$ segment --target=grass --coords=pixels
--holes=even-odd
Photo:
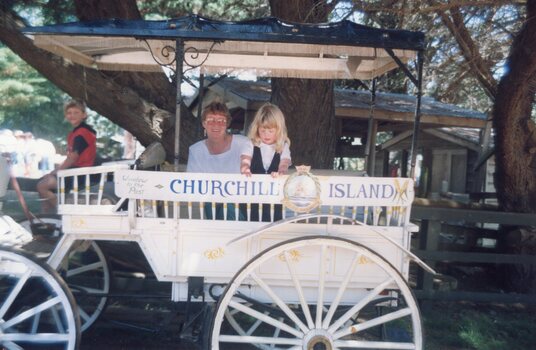
[[[424,325],[426,350],[485,350],[536,349],[534,338],[536,331],[536,317],[534,308],[518,305],[479,304],[465,303],[450,303],[444,302],[430,304],[422,308],[422,312]]]

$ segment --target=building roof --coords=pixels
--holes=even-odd
[[[463,108],[455,105],[442,103],[430,97],[423,97],[421,109],[421,123],[423,127],[447,127],[484,128],[487,118],[486,114],[476,111]],[[233,79],[222,79],[210,87],[213,91],[246,110],[256,110],[264,103],[270,100],[271,90],[270,83],[257,81],[244,81]],[[391,122],[413,123],[416,97],[403,94],[376,92],[376,99],[374,111],[374,116],[378,121]],[[371,100],[371,93],[363,90],[335,89],[335,100],[336,116],[340,118],[349,119],[368,120],[370,112]]]

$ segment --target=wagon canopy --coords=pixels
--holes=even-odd
[[[251,70],[259,76],[323,79],[356,79],[367,80],[383,74],[414,58],[417,52],[425,49],[424,33],[399,30],[388,30],[369,27],[346,21],[322,24],[308,24],[288,23],[272,17],[240,22],[217,21],[193,15],[174,19],[158,21],[134,20],[104,20],[25,28],[24,32],[32,36],[37,46],[85,66],[105,70],[136,71],[161,71],[162,65],[173,66],[178,39],[184,44],[184,65],[194,67],[200,66],[202,73],[232,75]]]

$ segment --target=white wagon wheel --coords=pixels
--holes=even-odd
[[[40,348],[45,349],[63,349],[68,350],[77,349],[80,337],[80,322],[74,298],[65,284],[56,272],[48,265],[27,254],[2,247],[0,251],[0,348],[11,350]]]
[[[65,281],[74,294],[79,310],[81,322],[81,332],[86,331],[97,319],[104,310],[107,304],[108,299],[106,295],[109,293],[111,281],[110,274],[110,267],[101,249],[97,243],[93,241],[85,241],[74,245],[61,263],[57,270]],[[61,216],[54,214],[39,214],[34,223],[43,223],[51,225],[48,234],[57,237],[63,234]],[[31,225],[29,220],[23,220],[18,223],[31,233]]]
[[[414,296],[407,283],[398,270],[375,252],[357,243],[340,238],[321,236],[311,236],[285,241],[267,249],[249,261],[233,278],[220,298],[213,321],[210,340],[211,349],[232,349],[241,348],[326,350],[351,348],[358,349],[411,349],[422,350],[423,346],[420,314]],[[402,335],[397,339],[387,339],[382,336],[384,328],[396,329]],[[376,304],[389,305],[383,314],[376,313]],[[332,278],[338,274],[340,279]]]
[[[97,319],[104,310],[107,304],[108,299],[107,295],[110,290],[111,281],[110,274],[110,269],[106,259],[99,245],[94,241],[82,241],[74,244],[70,251],[60,264],[57,270],[63,278],[71,290],[76,300],[81,322],[81,331],[83,332],[89,328]]]

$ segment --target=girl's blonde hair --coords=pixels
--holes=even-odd
[[[276,129],[276,142],[275,149],[277,153],[282,153],[284,144],[287,143],[290,147],[290,141],[288,137],[287,130],[283,113],[277,106],[270,103],[266,103],[259,108],[249,129],[248,136],[252,141],[255,146],[259,146],[261,142],[259,135],[259,128],[262,127]]]

